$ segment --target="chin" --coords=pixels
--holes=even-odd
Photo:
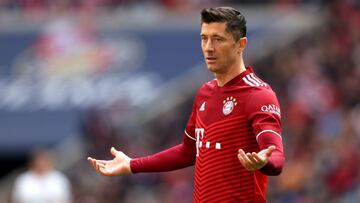
[[[207,65],[208,70],[214,73],[218,73],[220,71],[218,67],[214,65]]]
[[[216,66],[211,64],[212,65],[207,64],[207,66],[208,70],[212,72],[216,72],[217,68]]]

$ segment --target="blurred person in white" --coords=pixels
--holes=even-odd
[[[15,203],[71,203],[71,186],[69,181],[65,175],[58,171],[54,167],[54,159],[52,153],[48,150],[42,149],[38,149],[33,152],[30,158],[29,165],[29,169],[20,175],[16,178],[13,190],[12,197],[12,202]]]

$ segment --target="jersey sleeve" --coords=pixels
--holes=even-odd
[[[175,170],[194,165],[195,163],[196,149],[194,133],[195,129],[196,110],[195,105],[193,105],[192,112],[189,119],[185,129],[183,141],[182,143],[170,148],[149,156],[132,159],[130,162],[130,166],[132,173],[147,172],[159,172],[170,171]]]
[[[257,140],[263,133],[270,132],[276,135],[281,137],[281,116],[280,107],[278,101],[274,92],[268,89],[261,89],[263,90],[258,90],[250,94],[245,107],[245,110],[251,123],[255,135]]]
[[[192,107],[192,111],[186,126],[184,133],[184,142],[191,144],[194,144],[194,141],[196,141],[195,135],[195,131],[196,113],[197,113],[196,108],[195,102]]]
[[[266,175],[278,175],[281,173],[284,163],[285,159],[281,135],[281,113],[279,104],[277,99],[275,93],[268,89],[264,89],[252,93],[247,100],[247,104],[246,108],[247,114],[252,126],[257,141],[259,145],[260,150],[266,149],[270,146],[275,146],[275,149],[272,154],[267,163],[264,167],[260,169],[260,172]]]

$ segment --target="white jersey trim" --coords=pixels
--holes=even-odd
[[[260,84],[263,84],[262,80],[261,82],[257,77],[255,77],[254,73],[250,73],[251,78],[252,78]]]
[[[190,136],[186,131],[187,130],[184,131],[187,136],[188,137],[193,140],[196,141],[196,139]]]
[[[281,135],[278,133],[272,130],[264,130],[262,131],[256,135],[256,140],[258,140],[259,136],[262,134],[266,132],[270,132],[275,134],[281,138],[282,139]]]
[[[251,77],[250,78],[250,74],[249,74],[245,76],[247,77],[247,79],[251,82],[257,86],[260,86],[260,83],[259,83]]]
[[[252,86],[256,86],[250,82],[245,78],[247,77],[243,77],[243,81],[249,85]]]
[[[258,78],[257,77],[254,73],[249,73],[251,74],[248,74],[242,78],[244,82],[250,86],[254,87],[256,86],[260,87],[258,86],[267,86],[267,84],[263,82]]]

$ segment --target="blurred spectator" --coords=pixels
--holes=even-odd
[[[32,154],[29,165],[29,169],[17,178],[13,189],[12,200],[13,203],[71,203],[71,192],[70,183],[66,177],[60,172],[54,169],[54,162],[53,157],[50,151],[44,150],[37,150]]]

